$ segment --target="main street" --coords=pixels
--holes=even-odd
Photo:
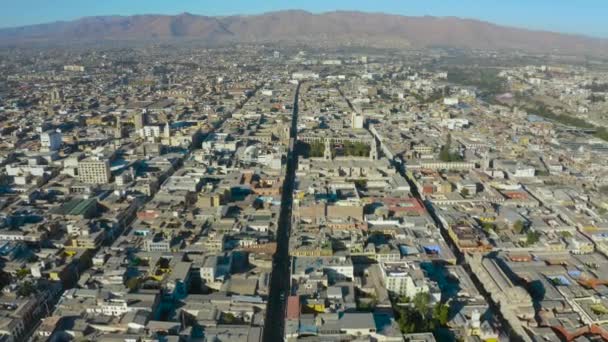
[[[268,299],[266,317],[264,331],[264,341],[270,342],[281,341],[284,337],[284,322],[287,296],[289,296],[290,280],[289,239],[291,229],[292,217],[293,192],[295,180],[295,172],[297,165],[297,156],[294,151],[297,138],[298,107],[300,84],[298,84],[295,94],[294,99],[292,123],[290,130],[290,142],[287,154],[286,170],[283,185],[280,211],[277,231],[276,236],[277,248],[273,258],[273,267],[270,280],[270,291]]]

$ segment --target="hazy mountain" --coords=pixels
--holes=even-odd
[[[519,49],[542,52],[557,52],[577,54],[608,54],[608,40],[574,35],[522,29],[500,26],[481,21],[448,17],[412,17],[384,14],[340,11],[317,14],[301,11],[283,11],[247,16],[212,17],[184,14],[174,16],[153,15],[90,17],[68,22],[60,22],[14,28],[0,29],[0,42],[5,43],[51,41],[146,40],[163,40],[180,38],[197,39],[212,42],[278,42],[283,41],[308,42],[317,44],[364,45],[379,47],[414,47],[445,46],[490,49]]]

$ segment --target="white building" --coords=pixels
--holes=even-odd
[[[379,264],[382,272],[382,277],[386,288],[390,293],[411,298],[413,298],[420,293],[429,293],[431,289],[428,284],[421,269],[420,269],[413,264],[403,261],[398,261],[394,262],[387,262]]]
[[[333,257],[331,258],[324,258],[324,263],[323,268],[328,276],[329,280],[333,282],[337,281],[352,280],[354,279],[354,267],[351,259],[344,257]]]
[[[451,106],[458,105],[459,103],[459,99],[456,97],[451,97],[447,98],[443,98],[445,99],[443,101],[444,105]]]
[[[141,136],[147,138],[159,138],[161,135],[161,130],[160,126],[144,126],[141,132]]]
[[[294,72],[292,75],[292,79],[297,80],[319,79],[319,74],[309,71],[303,71],[299,72]]]
[[[83,72],[85,71],[85,67],[80,65],[66,65],[63,67],[64,71],[68,71]]]
[[[446,119],[442,120],[441,125],[444,127],[446,127],[451,130],[458,129],[460,129],[468,127],[470,123],[469,120],[462,118],[449,118],[451,119]]]
[[[342,61],[338,59],[329,59],[327,60],[322,61],[323,66],[324,65],[342,65]]]
[[[364,126],[364,116],[359,114],[353,111],[351,120],[352,122],[352,128],[355,129],[362,129]]]
[[[54,151],[59,150],[62,144],[62,133],[55,131],[45,131],[40,136],[41,150]]]

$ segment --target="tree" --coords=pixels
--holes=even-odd
[[[419,293],[415,295],[412,302],[414,307],[423,317],[427,315],[426,314],[428,310],[428,306],[430,302],[430,296],[428,293],[424,292],[423,293]]]
[[[16,274],[19,279],[23,279],[24,278],[31,273],[29,269],[22,268],[24,269],[19,269],[16,273]]]
[[[325,147],[324,143],[320,141],[314,141],[316,142],[312,142],[309,146],[309,157],[322,157],[324,153]]]
[[[513,226],[513,229],[517,234],[521,234],[523,231],[525,227],[524,222],[521,220],[519,220],[515,222]]]
[[[463,188],[461,191],[461,195],[464,197],[468,197],[470,194],[468,189],[467,188]]]
[[[596,131],[594,135],[596,137],[605,141],[608,141],[608,129],[605,128],[607,127],[597,127]]]
[[[443,145],[440,150],[439,155],[439,159],[444,162],[449,162],[450,160],[450,153],[449,148],[447,145]]]
[[[499,72],[498,70],[487,68],[450,68],[448,71],[448,82],[469,86],[473,86],[479,89],[480,91],[489,95],[504,93],[507,87],[505,80],[498,76]]]
[[[132,291],[136,290],[139,286],[140,282],[140,279],[136,277],[132,278],[127,280],[125,285],[128,289]]]
[[[364,157],[369,155],[371,148],[368,144],[360,142],[353,142],[347,141],[343,143],[343,152],[345,156],[355,156]]]
[[[31,282],[27,281],[23,283],[22,283],[17,290],[17,295],[23,297],[27,297],[32,294],[36,293],[37,291],[36,287]]]
[[[359,180],[355,180],[354,183],[355,184],[357,188],[361,189],[365,189],[367,186],[367,180],[365,179],[357,179]]]
[[[492,223],[488,222],[482,222],[481,226],[484,231],[484,232],[489,233],[495,230],[496,226]]]
[[[413,311],[408,309],[405,309],[400,311],[400,317],[398,321],[399,326],[402,333],[407,334],[413,333],[417,331],[416,322],[418,319]]]
[[[440,326],[445,326],[447,323],[449,319],[449,306],[445,304],[439,303],[438,303],[434,306],[432,315],[433,321],[434,321]]]
[[[463,160],[462,156],[457,152],[452,152],[451,149],[451,145],[452,141],[451,138],[451,134],[448,134],[446,144],[441,147],[439,154],[439,159],[444,162],[448,162],[461,161]]]
[[[535,231],[528,231],[528,233],[526,235],[526,243],[527,245],[531,245],[535,244],[539,241],[540,237],[540,233]]]
[[[430,303],[430,295],[427,293],[419,293],[410,301],[411,305],[399,308],[398,312],[399,316],[398,322],[401,330],[404,333],[411,333],[428,332],[446,325],[449,319],[449,306],[445,304],[439,303],[435,304],[430,311],[429,305]]]

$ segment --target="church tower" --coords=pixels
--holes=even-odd
[[[167,121],[164,127],[164,137],[166,138],[170,138],[171,136],[171,130],[169,122]]]
[[[378,160],[378,155],[377,144],[375,139],[374,138],[371,142],[370,147],[370,153],[369,158],[372,160]]]
[[[122,139],[123,137],[123,130],[122,123],[120,115],[118,115],[116,119],[116,125],[114,135],[115,139]]]
[[[324,159],[327,160],[331,160],[332,158],[331,146],[330,139],[327,139],[326,137],[325,142]]]

